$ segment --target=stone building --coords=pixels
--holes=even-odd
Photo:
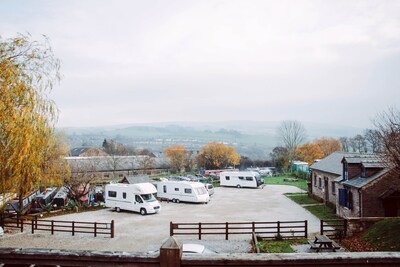
[[[339,152],[335,152],[330,155],[315,163],[310,167],[311,173],[311,194],[322,201],[326,204],[332,206],[336,206],[337,200],[337,179],[341,180],[343,169],[341,161],[346,156],[357,155],[358,153]]]

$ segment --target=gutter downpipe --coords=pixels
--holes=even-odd
[[[361,189],[358,189],[359,197],[359,217],[362,217],[362,198]]]

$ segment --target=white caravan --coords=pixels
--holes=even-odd
[[[220,175],[220,185],[223,186],[230,186],[239,188],[244,187],[253,188],[257,188],[263,185],[263,182],[259,174],[260,173],[249,171],[244,171],[242,172],[221,172]]]
[[[118,183],[120,184],[112,184],[106,185],[105,190],[105,206],[110,208],[114,208],[118,212],[121,210],[127,210],[131,211],[138,212],[143,215],[155,213],[159,212],[161,209],[160,203],[157,200],[153,194],[157,192],[157,191],[154,185],[150,183],[124,184]]]
[[[157,197],[164,199],[171,200],[178,203],[181,201],[185,202],[202,203],[208,203],[210,198],[208,193],[206,189],[202,183],[198,182],[176,181],[164,181],[166,182],[161,182],[157,184]]]

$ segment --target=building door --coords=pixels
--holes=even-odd
[[[396,191],[392,194],[384,199],[383,202],[384,211],[385,217],[395,217],[400,216],[400,193]]]
[[[329,202],[329,185],[328,178],[326,177],[324,177],[324,200],[325,202]]]

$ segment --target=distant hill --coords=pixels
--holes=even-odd
[[[210,142],[223,142],[229,145],[233,145],[240,154],[255,159],[264,159],[269,158],[269,154],[274,147],[280,145],[280,141],[276,134],[276,130],[280,122],[237,121],[236,121],[229,121],[225,122],[211,122],[207,123],[203,122],[181,122],[138,124],[111,126],[88,128],[62,128],[62,130],[67,133],[71,148],[84,145],[100,147],[104,139],[113,139],[122,143],[131,145],[137,148],[148,148],[154,151],[162,152],[168,147],[175,144],[180,144],[193,151],[198,151],[201,147]],[[354,136],[355,134],[362,133],[363,129],[312,123],[303,123],[307,131],[308,139],[312,140],[319,137],[327,136],[337,138],[341,136]]]

